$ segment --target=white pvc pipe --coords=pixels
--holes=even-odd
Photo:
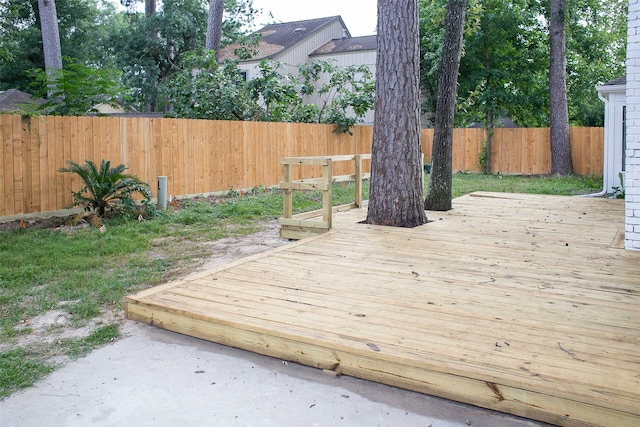
[[[157,204],[157,208],[162,211],[167,209],[167,186],[168,176],[158,176],[158,185]]]

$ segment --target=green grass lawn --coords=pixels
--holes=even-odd
[[[280,216],[282,212],[282,195],[276,190],[257,188],[242,196],[234,191],[213,201],[209,199],[180,200],[179,209],[170,208],[158,217],[140,222],[135,219],[121,218],[105,220],[106,233],[91,227],[75,228],[64,231],[51,229],[10,231],[0,232],[0,398],[29,385],[55,368],[61,358],[76,358],[118,337],[118,328],[113,318],[96,323],[106,312],[121,313],[124,295],[165,282],[191,269],[206,256],[207,242],[230,236],[241,236],[257,231],[261,221]],[[498,176],[456,174],[453,178],[453,197],[475,191],[519,192],[570,195],[599,192],[603,180],[599,177],[570,177],[566,178]],[[69,321],[64,325],[52,325],[44,333],[52,338],[63,328],[79,328],[93,324],[92,333],[83,337],[33,341],[26,339],[33,331],[29,320],[53,310],[65,312]],[[321,208],[320,192],[295,192],[293,209],[298,212]],[[333,186],[333,205],[353,202],[354,184]],[[368,183],[364,183],[363,193],[368,195]]]

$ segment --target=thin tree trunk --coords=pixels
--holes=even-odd
[[[145,0],[145,17],[148,18],[152,17],[156,12],[157,4],[156,5],[156,0]]]
[[[222,29],[222,25],[224,10],[224,0],[210,0],[208,22],[206,36],[206,49],[213,50],[215,51],[216,60],[218,57],[218,53],[221,43]]]
[[[550,50],[549,85],[550,95],[550,132],[552,165],[551,170],[552,174],[567,175],[573,173],[569,135],[568,110],[566,88],[566,40],[565,19],[566,7],[565,0],[551,0],[550,39]]]
[[[486,129],[486,157],[485,172],[488,176],[492,171],[491,166],[492,158],[491,154],[492,148],[492,139],[494,127],[494,115],[493,110],[489,109],[487,112]]]
[[[427,219],[423,206],[423,201],[419,109],[419,44],[417,0],[378,0],[378,22],[375,118],[372,151],[370,197],[366,223],[373,224],[406,227],[413,227],[426,223]]]
[[[48,75],[50,70],[57,70],[62,69],[62,61],[60,40],[55,2],[54,0],[38,0],[38,7],[40,19],[45,67]]]
[[[446,211],[452,208],[452,147],[457,81],[461,55],[467,2],[469,0],[448,0],[443,48],[438,77],[437,101],[435,119],[434,137],[432,151],[432,166],[428,193],[424,204],[426,210]]]

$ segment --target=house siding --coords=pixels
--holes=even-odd
[[[625,249],[640,250],[640,0],[629,0],[628,19],[627,61],[626,65],[627,72],[626,95],[627,99],[626,128],[626,144],[625,203],[626,218],[625,223]]]
[[[310,60],[315,60],[332,61],[339,67],[357,66],[364,65],[370,69],[375,79],[376,65],[376,51],[358,51],[360,52],[320,55],[314,55]],[[374,122],[374,111],[370,110],[362,119],[361,125],[372,125]],[[321,98],[317,95],[306,97],[305,102],[321,105]],[[329,79],[325,76],[321,79],[320,83],[325,83]]]
[[[343,29],[342,21],[336,20],[320,30],[293,48],[286,51],[278,55],[274,59],[286,63],[291,73],[297,73],[298,65],[309,62],[309,54],[330,40],[342,37]]]

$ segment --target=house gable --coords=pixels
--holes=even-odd
[[[244,62],[255,62],[264,59],[280,60],[292,50],[303,50],[305,56],[329,39],[340,37],[344,35],[351,37],[340,15],[329,17],[267,25],[258,31],[261,38],[256,48],[257,52],[254,56]],[[241,46],[237,44],[232,44],[220,50],[219,56],[220,60],[235,59],[234,50]],[[304,47],[310,44],[313,46],[304,51]]]

